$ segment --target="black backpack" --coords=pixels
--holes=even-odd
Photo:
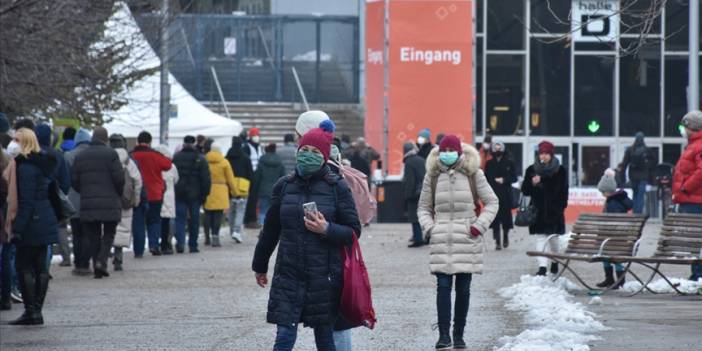
[[[633,169],[642,170],[648,169],[650,161],[647,147],[643,146],[634,146],[631,151],[630,164]]]

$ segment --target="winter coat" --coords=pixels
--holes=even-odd
[[[71,178],[69,170],[63,154],[59,150],[54,149],[47,145],[41,145],[41,149],[49,155],[56,160],[56,165],[52,173],[52,178],[57,181],[58,187],[65,193],[63,194],[68,194],[71,186]]]
[[[262,157],[264,153],[263,149],[259,143],[255,143],[251,141],[249,141],[243,144],[243,151],[249,158],[251,162],[253,171],[257,169],[260,158]]]
[[[175,186],[175,192],[176,200],[186,202],[197,201],[202,204],[204,203],[210,191],[211,185],[211,179],[208,165],[205,157],[198,152],[193,148],[187,147],[176,153],[173,159],[173,163],[177,169],[179,178]]]
[[[351,244],[353,232],[360,237],[361,227],[350,190],[346,182],[333,173],[326,166],[309,178],[302,178],[297,173],[280,179],[274,186],[270,207],[266,215],[265,223],[255,250],[252,265],[253,270],[258,273],[267,273],[269,260],[274,250],[278,247],[268,306],[267,321],[274,324],[291,324],[301,322],[310,327],[333,325],[337,319],[343,272],[340,251],[341,246]],[[303,219],[303,203],[315,202],[319,211],[323,214],[329,224],[326,235],[316,234],[306,229]]]
[[[565,219],[564,212],[567,207],[569,190],[568,180],[565,168],[561,164],[553,175],[541,174],[541,182],[535,186],[532,183],[532,179],[536,174],[534,164],[526,169],[521,189],[523,194],[531,197],[531,203],[537,208],[537,219],[534,225],[529,227],[530,234],[565,234]]]
[[[432,150],[433,150],[434,146],[430,141],[427,141],[427,142],[421,145],[417,145],[418,149],[419,149],[418,154],[418,155],[424,159],[427,159]]]
[[[628,196],[627,192],[623,190],[619,190],[606,198],[604,213],[626,213],[630,211],[633,207],[633,202]]]
[[[508,229],[513,228],[512,208],[513,200],[513,194],[511,184],[517,181],[517,174],[514,162],[509,155],[505,154],[500,159],[493,158],[487,162],[484,171],[488,182],[499,199],[499,209],[496,217],[491,226],[493,228],[500,226]],[[504,178],[502,185],[496,182],[495,178]]]
[[[119,222],[121,218],[121,197],[124,186],[124,171],[117,152],[102,142],[91,142],[89,147],[77,155],[71,170],[72,176],[72,186],[80,195],[81,202],[80,215],[81,221],[88,222],[98,221],[103,222]]]
[[[64,156],[70,175],[71,174],[73,165],[75,160],[76,156],[89,147],[89,142],[80,142],[74,149],[70,151],[65,153]],[[69,200],[73,206],[77,211],[75,216],[73,218],[80,218],[80,210],[81,206],[80,201],[80,194],[78,194],[72,186],[69,190],[68,195]]]
[[[60,147],[61,151],[66,152],[68,152],[74,149],[76,145],[76,144],[74,140],[64,140],[60,145]]]
[[[162,173],[162,176],[166,185],[166,190],[163,196],[163,201],[160,214],[161,218],[176,218],[176,204],[175,185],[179,179],[179,175],[178,171],[176,167],[171,167],[171,169]]]
[[[276,152],[279,156],[281,160],[286,174],[291,174],[295,169],[297,161],[296,159],[298,147],[292,143],[286,143],[280,148]]]
[[[677,204],[702,204],[702,131],[698,131],[689,137],[688,144],[675,166],[672,189],[673,193],[673,202]]]
[[[633,182],[644,181],[648,181],[650,177],[652,167],[654,166],[655,161],[651,150],[642,143],[639,145],[635,144],[627,148],[621,166],[622,170],[627,170],[628,166],[628,174],[629,180]],[[633,156],[636,151],[637,153],[637,148],[643,148],[646,156],[645,156],[647,165],[638,165],[632,162],[634,158]]]
[[[248,180],[253,180],[254,176],[254,172],[251,161],[248,155],[244,153],[242,149],[235,149],[233,146],[228,152],[226,157],[229,162],[236,177],[240,177],[244,178]]]
[[[439,148],[433,148],[426,161],[427,172],[424,180],[418,208],[419,222],[425,235],[430,236],[430,268],[432,273],[454,274],[463,273],[482,273],[484,244],[482,235],[475,237],[471,235],[471,227],[474,227],[484,234],[496,216],[499,206],[497,198],[479,167],[480,159],[477,151],[472,145],[462,144],[463,152],[456,165],[450,168],[443,164],[439,159]],[[474,177],[477,195],[483,203],[482,211],[476,216],[474,197],[468,177]]]
[[[259,162],[259,166],[255,172],[254,180],[255,188],[254,190],[259,198],[267,198],[271,196],[273,187],[278,180],[286,174],[280,158],[276,153],[267,153],[260,158]]]
[[[405,201],[407,212],[408,222],[415,223],[419,222],[417,214],[418,204],[421,193],[423,180],[426,172],[425,167],[425,159],[418,156],[416,151],[411,151],[403,157],[404,167],[402,183],[403,189],[403,197]]]
[[[18,202],[17,213],[12,223],[13,241],[17,247],[36,246],[44,246],[58,242],[58,221],[50,200],[49,186],[52,180],[52,176],[58,161],[44,151],[37,153],[32,153],[25,157],[21,155],[15,158],[16,164],[16,171]]]
[[[162,176],[162,172],[167,171],[172,167],[172,162],[160,153],[147,146],[137,145],[132,152],[132,157],[137,164],[141,173],[144,187],[146,188],[148,202],[162,202],[165,190],[165,184]]]
[[[205,157],[208,163],[211,177],[211,189],[203,207],[207,210],[224,210],[229,208],[229,197],[235,195],[235,184],[234,175],[230,164],[219,151],[211,150]]]
[[[129,247],[131,243],[133,210],[132,208],[123,208],[121,214],[121,219],[117,226],[113,247]],[[120,163],[126,168],[126,172],[125,176],[129,176],[132,180],[135,190],[134,194],[140,194],[142,187],[142,181],[140,172],[135,162],[129,158],[127,150],[122,148],[115,149],[119,157]]]

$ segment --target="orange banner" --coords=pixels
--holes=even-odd
[[[415,141],[420,130],[427,127],[431,130],[433,142],[437,133],[455,134],[467,142],[472,142],[472,1],[391,0],[390,4],[389,63],[389,174],[398,175],[402,173],[403,161],[402,144],[409,140]]]
[[[383,60],[384,38],[384,1],[369,1],[366,3],[365,60],[366,64],[365,71],[366,84],[365,101],[365,124],[364,128],[366,141],[377,150],[383,156],[384,147],[383,140],[384,104],[384,67]]]

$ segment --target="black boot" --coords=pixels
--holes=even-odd
[[[452,345],[450,333],[450,323],[445,325],[439,325],[439,329],[440,335],[438,340],[436,344],[436,350],[448,350],[452,349]]]
[[[211,247],[221,247],[220,240],[218,235],[212,235],[211,237],[212,243]]]
[[[493,237],[495,241],[495,249],[496,251],[500,251],[502,249],[501,240],[501,235],[497,230],[493,229]]]
[[[114,271],[122,271],[123,269],[122,265],[123,261],[123,249],[121,248],[115,248],[113,260]]]
[[[24,313],[17,319],[8,323],[11,325],[34,325],[43,324],[43,320],[40,320],[36,310],[36,283],[32,272],[18,272],[18,279],[23,298],[23,302],[25,309]]]
[[[625,275],[626,275],[625,271],[616,271],[617,280],[621,278],[621,280],[617,285],[612,288],[615,289],[615,290],[623,287],[625,283]]]
[[[613,275],[613,269],[610,265],[610,267],[606,267],[604,268],[605,276],[605,280],[595,285],[598,287],[601,288],[605,288],[610,286],[615,283],[615,281]]]
[[[546,267],[539,267],[539,269],[537,273],[536,272],[536,276],[546,276],[547,272],[547,271]]]
[[[209,231],[205,231],[204,236],[205,234],[205,240],[204,244],[208,246],[211,245],[210,235]]]
[[[466,343],[463,339],[464,329],[464,325],[460,325],[454,324],[453,335],[453,348],[456,349],[467,349]]]
[[[36,283],[36,288],[35,309],[37,313],[38,324],[42,324],[44,323],[42,314],[43,306],[48,289],[49,281],[49,273],[41,273],[37,276]]]
[[[555,274],[559,273],[558,272],[558,264],[556,262],[552,262],[550,268],[550,273]]]
[[[509,231],[507,230],[506,229],[504,233],[503,248],[506,249],[509,247]]]

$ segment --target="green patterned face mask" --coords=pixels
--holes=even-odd
[[[324,161],[324,157],[321,154],[310,151],[304,150],[299,150],[296,157],[297,163],[297,167],[301,176],[309,176],[315,173],[321,168]]]

